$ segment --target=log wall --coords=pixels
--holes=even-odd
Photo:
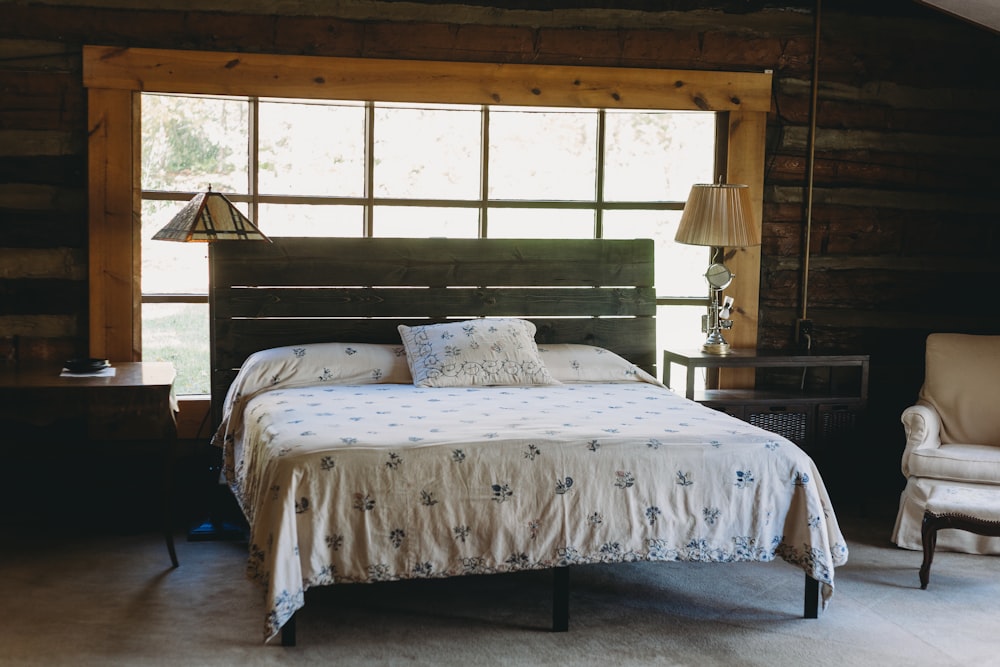
[[[815,2],[618,2],[613,9],[594,8],[594,2],[402,2],[278,0],[175,2],[176,10],[146,10],[142,1],[51,1],[3,3],[0,44],[0,355],[25,359],[61,359],[87,351],[87,122],[80,59],[83,44],[337,56],[690,69],[774,70],[773,106],[768,120],[758,347],[791,350],[795,319],[805,310],[815,327],[815,349],[824,352],[865,352],[871,354],[870,462],[894,492],[899,485],[898,459],[903,443],[898,413],[914,399],[922,378],[923,338],[931,331],[1000,333],[991,284],[1000,271],[995,248],[1000,236],[996,200],[1000,186],[998,110],[1000,106],[1000,37],[987,29],[970,25],[907,0],[822,2],[814,178],[808,282],[802,281]],[[338,15],[320,9],[333,4]]]

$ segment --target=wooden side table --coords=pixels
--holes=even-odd
[[[171,486],[177,434],[175,415],[177,407],[173,386],[175,370],[172,364],[161,362],[114,362],[114,374],[63,377],[60,366],[22,363],[14,366],[0,366],[0,424],[6,433],[36,444],[59,443],[64,446],[67,440],[105,441],[118,440],[154,440],[162,443],[162,528],[172,566],[178,566],[171,525],[172,509]]]
[[[663,383],[671,387],[671,364],[678,364],[685,369],[684,396],[786,437],[812,454],[823,450],[830,441],[854,434],[856,423],[866,408],[868,392],[869,356],[860,354],[821,355],[817,354],[799,355],[760,353],[751,349],[734,349],[727,355],[706,354],[700,350],[665,350],[663,357]],[[793,390],[786,388],[759,387],[751,389],[695,389],[695,372],[699,369],[743,368],[830,369],[829,386],[820,390]],[[844,386],[834,382],[833,368],[852,369],[854,378]]]

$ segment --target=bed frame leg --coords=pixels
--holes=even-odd
[[[289,619],[282,627],[280,632],[281,636],[281,646],[286,647],[294,647],[296,644],[296,616],[293,614]]]
[[[557,567],[553,569],[553,597],[552,632],[567,632],[569,623],[569,566]]]
[[[805,578],[804,605],[804,618],[814,619],[818,618],[819,610],[819,594],[820,582],[806,573]]]

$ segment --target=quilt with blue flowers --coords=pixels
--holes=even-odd
[[[225,474],[251,527],[248,575],[266,590],[265,640],[274,636],[304,601],[307,588],[346,582],[369,582],[507,572],[578,564],[632,561],[788,561],[821,582],[824,603],[832,596],[835,567],[846,563],[848,552],[822,479],[812,459],[791,441],[679,396],[655,382],[571,383],[542,386],[423,388],[403,383],[354,384],[283,382],[278,378],[263,391],[231,393],[227,420],[239,414],[238,427],[224,425]]]

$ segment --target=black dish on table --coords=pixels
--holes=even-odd
[[[111,365],[107,359],[89,358],[79,358],[77,359],[71,359],[65,362],[65,367],[68,371],[76,373],[96,372],[107,368]]]

